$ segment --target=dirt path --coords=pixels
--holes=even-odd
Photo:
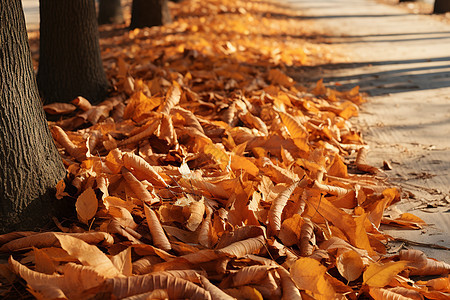
[[[27,26],[28,30],[37,30],[39,27],[39,1],[37,0],[22,0],[22,3],[26,21]]]
[[[435,244],[450,248],[450,24],[440,22],[429,16],[413,15],[402,9],[367,0],[284,0],[302,10],[302,18],[310,21],[312,28],[325,43],[331,43],[333,50],[348,57],[348,62],[325,65],[304,72],[317,71],[314,80],[322,77],[327,84],[339,83],[346,87],[360,86],[362,90],[370,95],[369,102],[363,106],[357,122],[371,150],[368,159],[373,166],[381,167],[384,161],[389,161],[394,169],[387,172],[392,182],[399,185],[405,190],[411,192],[411,196],[395,208],[403,212],[411,212],[420,217],[431,225],[420,231],[400,230],[388,229],[388,234],[426,244]],[[433,249],[428,247],[418,247],[432,257],[450,262],[450,251]]]

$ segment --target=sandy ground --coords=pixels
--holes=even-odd
[[[22,3],[25,14],[25,18],[28,30],[35,30],[39,28],[39,0],[22,0]]]
[[[396,206],[392,212],[410,212],[424,219],[429,225],[417,231],[384,228],[393,236],[412,241],[393,244],[393,247],[416,247],[434,258],[450,262],[450,250],[436,249],[439,245],[450,249],[450,24],[426,15],[414,15],[404,9],[368,0],[283,0],[301,10],[302,17],[322,43],[328,44],[335,53],[347,58],[340,62],[304,69],[302,74],[297,74],[299,79],[315,80],[321,78],[330,85],[341,84],[345,89],[357,85],[370,96],[368,103],[363,105],[357,123],[371,149],[368,160],[374,166],[381,167],[384,161],[389,161],[394,169],[386,171],[391,182],[400,186],[409,197]]]

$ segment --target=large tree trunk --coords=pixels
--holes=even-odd
[[[133,0],[132,7],[130,29],[158,26],[166,24],[171,22],[171,17],[169,9],[167,0]]]
[[[122,8],[120,0],[99,0],[99,5],[98,24],[120,24],[124,23],[124,20]]]
[[[37,79],[41,95],[46,103],[70,101],[80,95],[95,103],[102,101],[107,94],[109,87],[100,56],[99,37],[94,0],[40,0],[40,55]]]
[[[433,13],[436,14],[440,14],[450,12],[450,0],[435,0],[434,4],[434,8]]]
[[[0,233],[25,228],[32,229],[49,221],[49,217],[57,206],[55,202],[55,186],[58,180],[64,176],[65,171],[59,154],[51,137],[39,97],[32,65],[21,1],[17,0],[0,0],[0,120]]]

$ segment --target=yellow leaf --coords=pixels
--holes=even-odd
[[[339,256],[337,258],[336,262],[337,268],[339,272],[344,278],[350,282],[357,279],[362,273],[364,269],[364,265],[360,255],[354,251],[350,250],[350,251],[345,252]]]
[[[216,161],[220,166],[222,170],[225,170],[226,166],[227,166],[230,159],[226,152],[215,145],[211,143],[206,145],[203,150],[205,154],[210,154]]]
[[[286,113],[280,111],[278,113],[283,123],[286,127],[292,139],[297,147],[301,150],[307,152],[309,152],[309,148],[308,139],[309,135],[305,127],[299,123],[296,119],[290,115]]]
[[[306,290],[310,291],[315,294],[318,298],[323,299],[334,299],[335,295],[335,291],[331,285],[325,277],[326,267],[320,264],[320,262],[312,258],[304,257],[297,260],[291,268],[290,272],[292,278],[300,290]]]
[[[93,189],[92,188],[88,188],[79,196],[75,204],[78,217],[80,221],[88,225],[88,221],[94,217],[97,211],[98,207],[98,201],[95,193]]]
[[[283,86],[288,87],[292,86],[295,83],[293,79],[286,75],[284,73],[277,69],[271,69],[269,72],[268,77],[269,81],[270,81],[274,84]]]
[[[285,246],[291,246],[298,243],[300,239],[301,229],[302,231],[303,218],[298,214],[296,214],[291,217],[283,221],[279,234],[277,235]]]
[[[363,283],[372,287],[383,287],[387,285],[398,273],[405,269],[408,263],[405,261],[400,261],[396,262],[388,262],[383,264],[379,263],[374,263],[370,264],[366,270],[363,275]]]
[[[257,177],[259,173],[259,168],[251,161],[247,158],[242,156],[234,155],[234,153],[231,157],[231,169],[236,171],[239,170],[244,170],[254,177]]]

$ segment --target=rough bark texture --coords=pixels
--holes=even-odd
[[[434,4],[434,8],[433,13],[436,14],[441,14],[443,13],[450,12],[450,0],[435,0]]]
[[[56,182],[63,177],[65,172],[62,162],[50,134],[39,97],[32,65],[21,1],[17,0],[0,0],[0,84],[1,88],[0,101],[0,233],[20,229],[31,229],[42,225],[50,220],[49,216],[57,206],[54,196]]]
[[[171,17],[169,9],[167,0],[133,0],[132,7],[132,14],[130,26],[130,29],[158,26],[166,24],[171,22]]]
[[[98,24],[120,24],[124,23],[124,18],[121,4],[120,0],[100,0],[99,5]]]
[[[95,103],[103,100],[107,93],[109,86],[103,67],[100,55],[98,26],[96,16],[94,0],[40,0],[40,53],[39,66],[37,78],[39,89],[45,103],[60,102],[68,102],[80,95]]]

